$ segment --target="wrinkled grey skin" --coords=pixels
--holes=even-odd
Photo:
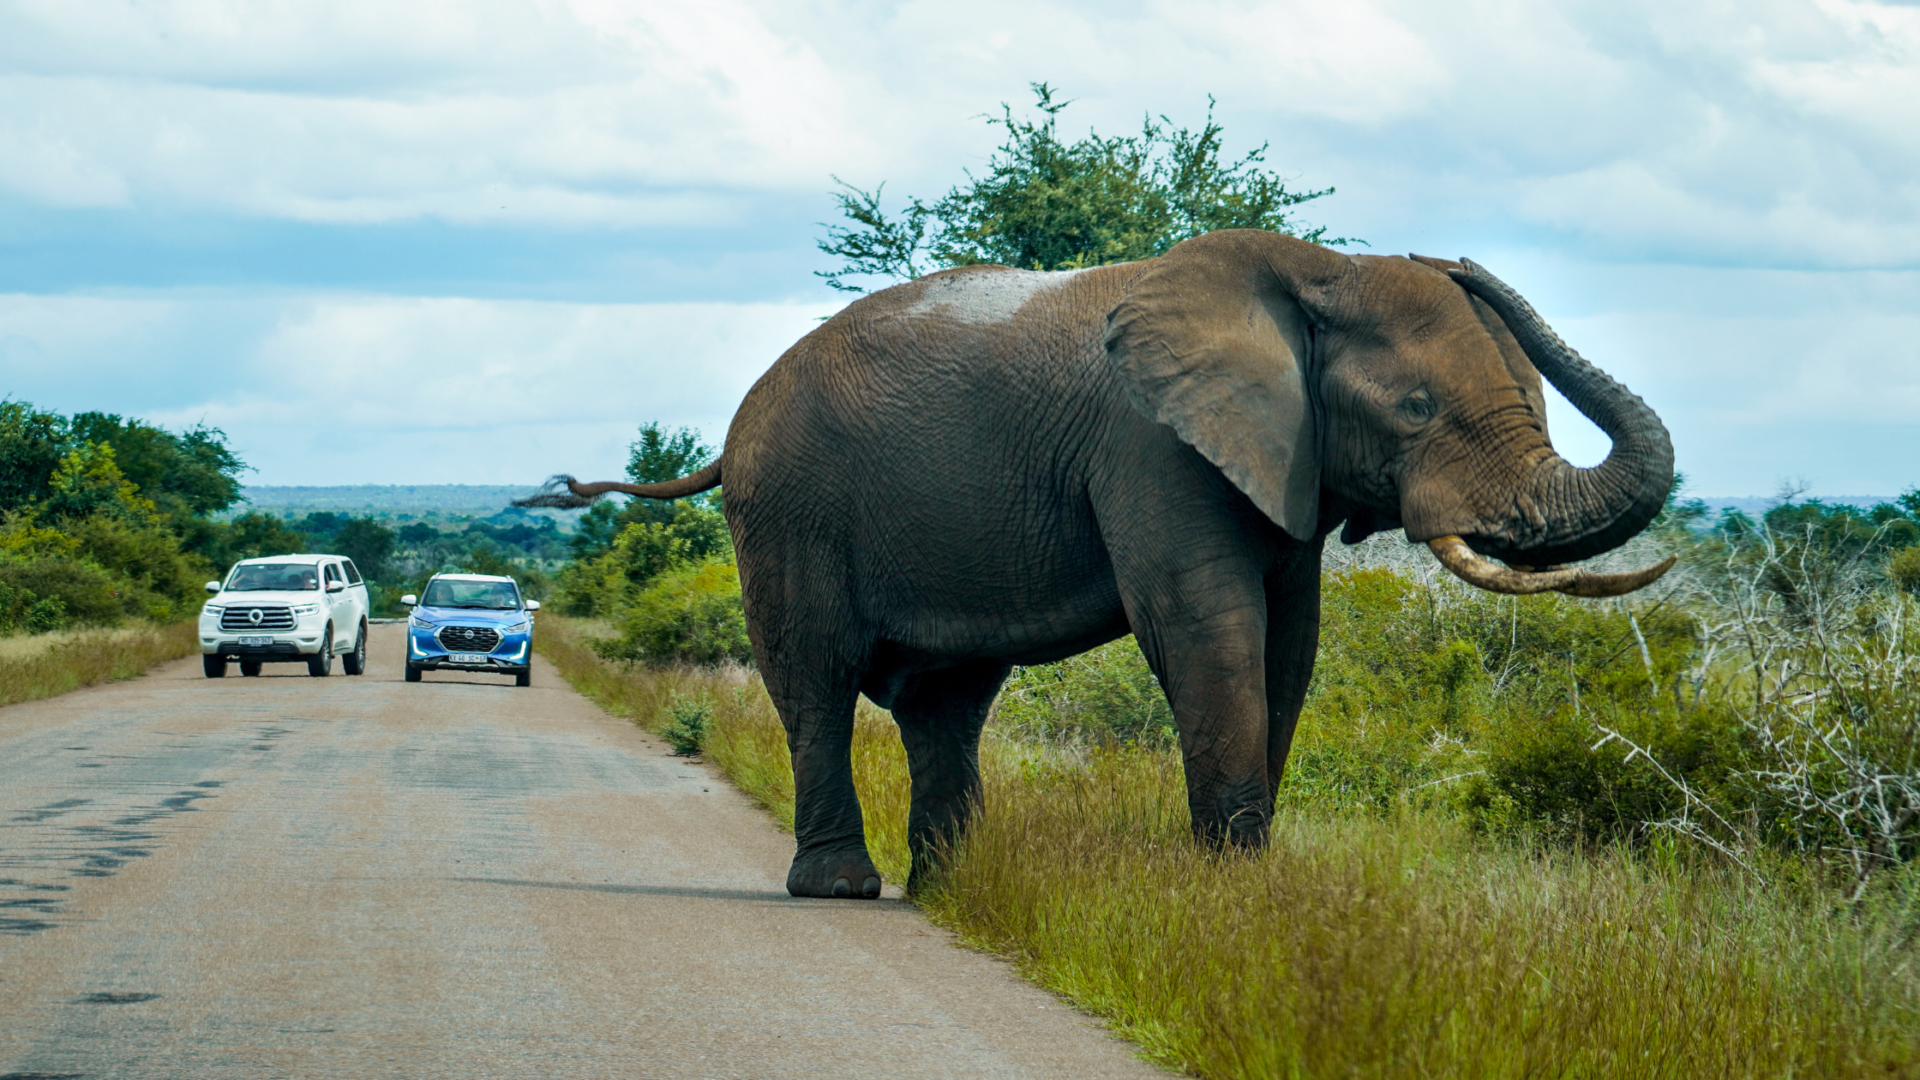
[[[1417,542],[1457,533],[1481,553],[1535,566],[1584,558],[1621,544],[1658,512],[1672,475],[1665,431],[1642,403],[1589,367],[1554,380],[1606,427],[1617,445],[1606,464],[1582,471],[1557,458],[1546,437],[1540,375],[1500,317],[1448,275],[1458,263],[1341,254],[1275,234],[1231,230],[1188,241],[1159,259],[1054,275],[983,266],[946,271],[860,299],[795,345],[757,382],[734,419],[719,464],[665,486],[573,485],[579,496],[614,489],[665,498],[723,482],[755,656],[789,735],[797,791],[794,896],[878,896],[880,880],[868,854],[848,756],[857,695],[892,711],[911,761],[914,879],[979,802],[978,736],[1010,665],[1055,661],[1132,632],[1169,697],[1181,741],[1194,832],[1211,843],[1262,844],[1316,655],[1322,541],[1345,522],[1347,540],[1396,526]]]

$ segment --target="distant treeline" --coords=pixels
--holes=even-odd
[[[348,485],[332,486],[246,485],[241,496],[251,509],[273,512],[283,517],[316,512],[329,512],[376,517],[440,519],[489,517],[539,489],[526,485]],[[539,510],[535,514],[554,517],[565,527],[578,517],[581,511]]]

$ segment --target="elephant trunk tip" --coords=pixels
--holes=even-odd
[[[1488,591],[1511,595],[1527,595],[1549,591],[1590,598],[1603,598],[1625,595],[1643,588],[1657,580],[1677,563],[1677,556],[1672,555],[1649,567],[1621,573],[1600,573],[1580,568],[1550,567],[1537,570],[1523,567],[1500,566],[1478,555],[1456,534],[1429,540],[1428,545],[1438,561],[1451,573],[1470,584]]]

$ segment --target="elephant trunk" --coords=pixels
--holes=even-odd
[[[1474,262],[1462,259],[1462,269],[1449,271],[1454,280],[1487,303],[1501,317],[1531,362],[1544,377],[1613,441],[1607,460],[1592,468],[1579,468],[1550,452],[1539,461],[1514,497],[1516,506],[1507,535],[1495,538],[1475,537],[1477,548],[1511,563],[1536,567],[1582,560],[1615,548],[1645,528],[1662,509],[1672,486],[1674,458],[1670,437],[1662,422],[1644,401],[1588,362],[1558,337],[1519,294]],[[1431,542],[1443,565],[1472,583],[1504,592],[1555,590],[1582,595],[1614,595],[1644,586],[1661,575],[1673,560],[1631,574],[1599,575],[1560,569],[1557,575],[1577,575],[1565,581],[1532,580],[1533,587],[1519,588],[1511,570],[1489,575],[1492,565],[1475,558],[1458,537],[1444,537]]]
[[[1552,454],[1539,462],[1515,502],[1531,502],[1539,514],[1515,514],[1515,533],[1490,554],[1535,565],[1576,561],[1611,550],[1642,530],[1663,508],[1673,480],[1674,451],[1666,428],[1644,401],[1585,360],[1554,333],[1523,298],[1476,263],[1462,259],[1464,269],[1451,272],[1455,280],[1498,312],[1536,369],[1614,442],[1607,459],[1593,468],[1579,468]]]

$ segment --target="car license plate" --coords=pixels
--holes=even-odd
[[[274,640],[272,636],[243,636],[238,639],[238,644],[244,646],[268,646],[273,644]]]
[[[465,653],[450,653],[449,658],[452,663],[477,664],[485,664],[488,658],[485,654]]]

